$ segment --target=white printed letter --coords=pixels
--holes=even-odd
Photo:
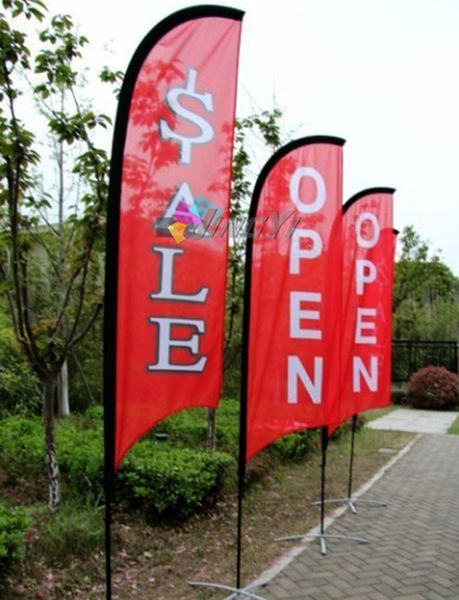
[[[296,229],[293,233],[291,239],[289,270],[290,274],[300,274],[300,259],[312,259],[320,256],[322,249],[322,241],[318,233],[314,230]],[[302,239],[312,240],[312,247],[308,249],[301,249],[300,245]]]
[[[301,310],[301,302],[311,302],[320,303],[322,299],[322,295],[319,293],[305,292],[296,292],[292,291],[290,294],[290,337],[294,339],[313,339],[318,340],[322,339],[322,332],[318,329],[305,329],[301,328],[301,320],[306,319],[319,321],[320,315],[319,310]]]
[[[299,167],[293,174],[290,180],[290,198],[301,213],[310,214],[317,212],[323,207],[326,197],[326,189],[324,180],[320,173],[315,169],[311,167]],[[305,203],[300,198],[300,188],[302,177],[310,177],[316,182],[317,194],[313,203]]]
[[[369,260],[365,259],[358,259],[356,262],[356,281],[357,295],[363,295],[364,291],[364,285],[367,283],[371,283],[375,281],[377,273],[374,263]]]
[[[181,301],[188,302],[205,303],[209,290],[208,288],[204,287],[198,292],[194,294],[179,294],[173,292],[173,268],[175,256],[184,254],[184,250],[180,248],[176,248],[157,246],[152,248],[153,251],[161,255],[160,278],[160,288],[158,292],[149,294],[150,300]]]
[[[369,212],[365,212],[358,216],[355,227],[357,240],[358,245],[363,248],[370,248],[374,247],[377,243],[379,239],[380,229],[379,224],[377,218],[373,213]],[[373,236],[369,239],[365,239],[362,235],[362,228],[365,221],[371,222],[373,231]]]
[[[361,392],[361,380],[363,378],[370,391],[374,392],[378,392],[378,358],[373,356],[374,357],[370,357],[370,372],[368,372],[361,358],[359,357],[353,357],[353,392]]]
[[[356,325],[355,338],[355,343],[360,344],[377,344],[376,336],[372,335],[364,335],[364,330],[375,331],[375,321],[365,321],[363,317],[376,317],[376,309],[370,308],[358,308],[357,311]]]
[[[157,345],[157,361],[153,364],[147,365],[147,371],[154,371],[193,372],[203,372],[208,357],[202,356],[195,362],[183,364],[171,363],[170,356],[170,352],[172,348],[187,348],[191,354],[197,356],[199,349],[199,335],[202,335],[205,331],[204,321],[190,319],[174,318],[150,317],[148,322],[157,324],[158,328]],[[197,333],[193,333],[189,338],[171,338],[171,328],[174,326],[182,326],[194,328]]]
[[[314,379],[312,381],[297,356],[288,356],[288,404],[298,404],[298,378],[300,378],[303,385],[306,389],[314,404],[320,404],[322,399],[323,357],[314,357]]]

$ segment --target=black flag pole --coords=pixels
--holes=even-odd
[[[351,445],[350,453],[348,482],[347,497],[324,499],[312,503],[313,505],[324,504],[347,504],[353,514],[357,514],[356,503],[364,503],[370,505],[383,507],[387,506],[387,502],[368,499],[358,498],[353,495],[354,461],[355,463],[355,440],[357,428],[358,416],[356,413],[352,418]]]
[[[348,488],[346,497],[335,498],[331,498],[324,501],[322,499],[311,504],[316,505],[325,503],[332,504],[344,504],[349,507],[353,514],[357,514],[356,503],[362,503],[370,505],[383,507],[387,506],[387,502],[368,499],[358,498],[353,495],[354,462],[355,456],[355,439],[357,430],[358,416],[356,412],[352,417],[351,444],[349,465]],[[394,193],[396,189],[385,187],[375,187],[366,189],[352,196],[343,206],[343,216],[356,202],[372,193]],[[396,237],[399,232],[397,229],[393,229],[393,233]]]
[[[106,595],[107,600],[111,600],[112,594],[112,588],[111,575],[112,571],[111,558],[112,553],[111,534],[112,511],[115,464],[115,401],[116,379],[116,322],[117,300],[117,264],[118,232],[117,225],[119,218],[109,205],[107,231],[105,292],[104,323],[104,482],[105,504],[105,521]]]
[[[353,496],[353,482],[354,468],[355,446],[355,440],[357,428],[358,416],[356,413],[352,419],[351,449],[350,456],[348,491],[347,502],[352,512],[356,514],[357,511],[355,506],[356,502],[377,506],[387,506],[387,502],[367,499],[357,498]]]
[[[232,600],[241,596],[258,600],[265,600],[260,596],[254,594],[252,590],[256,589],[260,584],[242,587],[242,572],[243,506],[245,485],[247,440],[247,415],[249,352],[250,310],[253,240],[252,236],[248,235],[246,246],[243,310],[242,345],[241,368],[240,404],[239,433],[238,475],[237,494],[237,520],[236,543],[236,587],[208,584],[197,582],[190,582],[191,585],[196,585],[200,587],[211,587],[232,592],[225,600]],[[248,224],[255,217],[262,186],[269,171],[268,165],[272,165],[268,160],[256,183],[249,212]]]
[[[112,553],[111,523],[115,469],[115,424],[116,412],[115,408],[116,388],[116,352],[117,324],[116,319],[117,313],[118,263],[120,207],[121,174],[124,143],[124,136],[122,116],[128,112],[123,109],[125,102],[121,93],[113,143],[107,213],[106,256],[104,302],[104,334],[103,382],[104,416],[104,482],[105,504],[105,548],[106,596],[107,600],[111,600],[112,594],[112,565],[111,561]]]
[[[319,540],[321,554],[325,556],[327,554],[326,539],[344,540],[368,545],[369,541],[365,538],[340,534],[332,534],[326,533],[325,520],[325,504],[330,501],[325,500],[326,475],[327,453],[329,437],[328,432],[328,426],[325,426],[320,429],[321,439],[321,484],[320,501],[312,504],[320,504],[320,524],[317,532],[308,533],[278,538],[275,540],[281,542],[299,540],[305,541],[315,539]]]
[[[242,345],[241,368],[240,407],[239,432],[238,484],[238,511],[237,544],[236,587],[241,588],[242,537],[242,521],[246,466],[247,442],[247,425],[249,350],[250,320],[250,303],[252,287],[252,271],[253,237],[248,235],[246,246],[244,285],[243,312]],[[248,224],[255,218],[262,185],[258,182],[265,179],[263,170],[256,184],[249,212]]]
[[[104,314],[104,455],[105,526],[106,587],[106,600],[111,600],[112,595],[111,572],[111,556],[112,552],[111,537],[112,508],[115,468],[115,403],[116,381],[116,326],[117,304],[118,257],[119,235],[119,193],[116,197],[116,186],[120,186],[120,179],[121,165],[117,165],[119,153],[116,152],[117,142],[117,136],[115,132],[111,170],[107,222],[106,257]]]

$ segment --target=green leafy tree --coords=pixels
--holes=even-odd
[[[400,240],[400,256],[395,268],[394,303],[394,337],[401,339],[429,339],[434,340],[459,339],[459,280],[442,260],[438,252],[432,253],[428,243],[419,236],[412,226],[408,226],[403,230]]]
[[[93,140],[98,131],[111,125],[108,116],[98,113],[78,98],[80,61],[87,38],[76,33],[70,16],[54,16],[45,22],[46,6],[39,0],[2,0],[4,11],[0,18],[0,281],[17,339],[43,388],[43,415],[49,475],[49,508],[54,511],[59,505],[59,474],[54,431],[54,398],[57,379],[67,359],[94,324],[102,308],[100,253],[102,249],[108,181],[108,159],[105,151],[95,145]],[[49,167],[49,155],[41,141],[47,135],[51,136],[54,149],[54,164],[58,165],[58,185],[54,188],[45,182]],[[32,30],[30,22],[44,24],[38,35],[39,50],[33,57],[29,48],[34,47],[25,31]],[[107,71],[102,77],[107,80],[118,78]],[[39,117],[45,122],[47,132],[40,130]],[[64,219],[65,201],[72,203]],[[31,91],[37,104],[30,105]],[[72,189],[66,189],[66,182],[71,181]]]

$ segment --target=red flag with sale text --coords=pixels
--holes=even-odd
[[[342,139],[320,136],[296,140],[282,148],[270,159],[258,178],[253,197],[250,216],[255,220],[253,239],[249,240],[248,260],[250,301],[248,363],[246,460],[284,434],[327,424],[334,409],[339,390],[339,343],[341,283],[340,270],[341,265]]]
[[[395,190],[391,188],[372,188],[356,194],[343,206],[343,290],[342,313],[342,392],[338,410],[338,419],[329,429],[333,430],[346,420],[363,411],[388,405],[391,401],[391,373],[392,299],[395,243],[396,237],[393,232],[393,195]]]
[[[106,409],[115,399],[111,425],[117,434],[112,442],[115,471],[133,443],[159,421],[182,409],[195,406],[216,407],[221,390],[228,240],[227,235],[209,236],[211,221],[228,219],[238,60],[242,14],[239,10],[214,6],[201,6],[183,10],[168,17],[150,32],[134,54],[122,87],[116,125],[112,161],[109,208],[108,259],[114,261],[107,268],[105,345],[107,349],[105,363]]]

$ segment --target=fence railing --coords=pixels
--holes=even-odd
[[[392,382],[406,382],[410,376],[421,368],[430,365],[437,366],[441,366],[453,372],[458,373],[458,343],[455,341],[424,341],[402,340],[393,340],[392,345]]]

